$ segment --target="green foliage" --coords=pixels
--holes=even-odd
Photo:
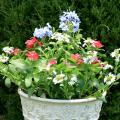
[[[119,103],[120,99],[120,85],[116,85],[118,86],[112,87],[107,96],[107,103],[104,103],[102,108],[101,115],[99,120],[120,120],[120,101]]]
[[[12,87],[10,89],[5,87],[4,84],[4,80],[1,79],[0,82],[0,116],[1,114],[4,115],[4,120],[23,120],[22,111],[20,100],[19,95],[17,93],[17,88],[16,86],[12,84]]]
[[[120,15],[120,11],[119,9],[120,1],[116,0],[87,0],[64,0],[64,2],[60,0],[41,0],[43,1],[37,0],[13,0],[15,1],[9,0],[1,0],[0,3],[0,19],[1,17],[0,24],[0,34],[2,43],[1,46],[5,46],[5,43],[10,44],[14,46],[22,47],[24,44],[25,40],[29,38],[29,36],[32,36],[32,32],[36,26],[44,25],[48,22],[50,21],[52,25],[56,27],[57,29],[58,24],[57,19],[58,21],[59,16],[63,11],[68,9],[75,10],[77,12],[81,19],[81,28],[82,28],[84,32],[82,33],[86,36],[91,36],[95,39],[96,38],[101,39],[105,44],[109,43],[111,46],[111,42],[114,46],[120,45],[119,41],[120,35],[120,21],[119,23]]]
[[[107,45],[106,50],[109,52],[110,49],[112,49],[117,46],[120,46],[119,37],[120,39],[120,0],[64,0],[64,2],[61,0],[0,0],[0,48],[7,45],[17,46],[21,48],[23,47],[25,40],[29,38],[29,36],[32,36],[32,32],[36,26],[43,25],[47,22],[51,21],[52,25],[56,27],[56,29],[58,25],[57,21],[59,17],[59,15],[61,12],[70,8],[72,10],[76,10],[80,17],[82,22],[80,27],[82,28],[84,32],[83,31],[84,36],[92,36],[93,38],[97,38]],[[120,109],[119,105],[120,97],[119,99],[120,94],[119,87],[112,89],[112,94],[110,93],[108,98],[108,102],[104,107],[102,110],[102,116],[100,120],[119,120],[120,118]],[[4,104],[9,101],[8,97],[4,97],[6,96],[5,90],[0,86],[0,92],[3,91],[0,95],[0,99],[2,103],[0,110],[1,113],[6,111],[5,108],[9,110],[8,119],[6,120],[9,120],[13,118],[13,120],[19,119],[18,117],[22,115],[20,114],[15,117],[14,114],[11,114],[11,107],[15,107],[16,109],[16,104],[12,104],[11,106],[7,106],[5,107]],[[14,110],[16,114],[21,112],[15,109],[16,110]],[[10,92],[7,96],[11,95],[11,93]],[[20,103],[20,100],[16,102]],[[1,99],[2,96],[2,101]]]

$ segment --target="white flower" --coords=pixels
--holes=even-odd
[[[119,49],[115,49],[111,54],[111,57],[115,57],[115,61],[118,62],[120,61],[120,47]]]
[[[86,38],[83,42],[85,43],[81,46],[85,47],[87,44],[92,42],[92,39],[91,38],[87,38],[87,41]]]
[[[98,52],[96,51],[89,51],[86,53],[92,57],[97,57]]]
[[[82,59],[85,61],[83,62],[91,64],[92,62],[96,60],[98,52],[96,51],[89,51],[86,53],[88,55]]]
[[[107,91],[105,91],[102,93],[102,97],[105,97],[107,93]]]
[[[52,80],[52,77],[47,77],[48,80]]]
[[[62,73],[57,75],[56,75],[54,79],[53,78],[53,83],[56,84],[62,83],[64,80],[67,80],[67,77],[63,74]]]
[[[110,85],[115,81],[116,77],[114,74],[110,73],[106,76],[105,75],[104,82],[109,85]]]
[[[77,76],[73,74],[71,80],[67,83],[72,86],[73,85],[77,82]]]
[[[0,62],[5,63],[9,60],[9,57],[1,55],[0,56]]]
[[[109,69],[113,69],[113,66],[108,64],[107,64],[102,68],[105,70]]]
[[[56,32],[52,35],[51,39],[59,40],[57,41],[59,42],[63,41],[69,43],[70,41],[70,36],[66,34],[58,33],[60,32]]]
[[[64,34],[64,41],[68,43],[70,42],[70,36],[66,34]]]
[[[12,47],[7,46],[3,48],[3,51],[8,54],[12,54],[14,52],[14,48]]]

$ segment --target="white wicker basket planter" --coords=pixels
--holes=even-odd
[[[102,101],[98,100],[97,100],[94,98],[85,99],[67,100],[61,100],[49,99],[32,96],[33,97],[28,97],[28,95],[23,92],[19,89],[18,91],[19,95],[20,95],[23,112],[24,120],[98,120],[102,105]]]

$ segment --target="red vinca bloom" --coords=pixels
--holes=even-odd
[[[79,65],[85,62],[83,61],[85,60],[79,59],[81,60],[78,60],[77,64]]]
[[[50,65],[53,65],[57,63],[58,62],[54,59],[51,59],[49,62]]]
[[[72,54],[71,57],[72,60],[78,61],[80,59],[80,55],[78,54]]]
[[[41,47],[42,47],[42,43],[39,41],[37,41],[37,44]]]
[[[27,51],[29,52],[25,55],[27,56],[29,60],[38,60],[39,58],[38,52],[37,54],[35,51]]]
[[[27,48],[29,49],[33,48],[34,45],[37,40],[34,36],[32,39],[26,41],[25,43]]]
[[[101,41],[92,40],[92,46],[96,48],[100,48],[103,47],[103,46],[101,42]]]
[[[17,54],[21,51],[17,48],[15,48],[13,52],[14,55],[19,55]]]

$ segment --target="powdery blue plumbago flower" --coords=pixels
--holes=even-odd
[[[0,55],[0,62],[5,63],[9,60],[9,57],[2,55]]]
[[[80,22],[80,20],[76,13],[75,12],[75,11],[71,12],[63,12],[63,14],[64,15],[60,16],[60,23],[59,28],[63,30],[64,31],[70,30],[69,29],[68,25],[71,23],[73,24],[73,31],[74,33],[78,31]]]
[[[12,54],[14,52],[14,48],[12,47],[7,46],[2,49],[5,53],[10,54]]]
[[[116,75],[115,75],[111,73],[109,73],[106,77],[105,75],[104,81],[106,84],[111,85],[116,79]]]
[[[36,28],[35,29],[35,30],[33,34],[34,37],[41,38],[41,39],[46,36],[50,37],[52,34],[52,28],[50,24],[48,23],[46,24],[48,25],[43,28],[38,28],[40,29]]]

